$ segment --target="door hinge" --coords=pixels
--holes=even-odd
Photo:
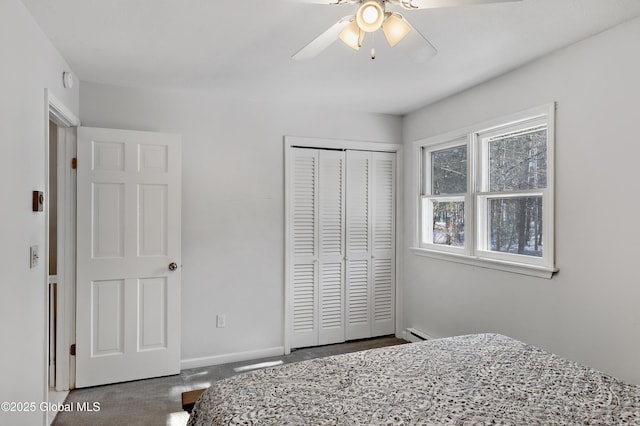
[[[76,344],[72,344],[70,347],[70,354],[71,356],[75,356],[76,354]]]
[[[75,170],[76,168],[77,170],[77,157],[76,159],[75,157],[71,159],[71,168]]]

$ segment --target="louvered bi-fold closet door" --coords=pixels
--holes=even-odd
[[[370,205],[371,195],[371,152],[361,151],[347,151],[347,167],[346,190],[347,194],[346,217],[346,311],[347,318],[346,331],[346,339],[349,340],[371,337],[371,241]]]
[[[395,180],[396,172],[396,153],[372,152],[372,177],[373,181],[372,190],[371,211],[372,217],[371,221],[372,229],[371,235],[372,253],[371,263],[372,283],[372,337],[395,333],[395,228],[396,184]]]
[[[291,328],[291,337],[292,347],[314,346],[318,344],[318,326],[317,322],[318,312],[318,264],[317,260],[318,248],[318,199],[317,194],[319,153],[315,150],[294,148],[292,152],[291,171],[292,178],[290,190],[292,194],[290,207],[291,269],[290,273],[291,289]]]
[[[292,347],[303,347],[341,342],[345,340],[344,305],[344,249],[345,210],[344,206],[345,164],[345,152],[294,148],[292,166],[292,199],[291,206],[290,233],[292,240],[292,269],[291,273],[292,291]]]
[[[365,338],[394,333],[395,301],[395,154],[359,151],[348,151],[346,163],[346,192],[347,198],[346,211],[346,340]]]
[[[320,150],[318,197],[319,201],[319,278],[318,282],[319,296],[319,333],[318,344],[322,345],[341,342],[345,341],[344,302],[345,297],[344,292],[345,273],[344,269],[345,243],[345,208],[344,203],[345,167],[345,153],[341,151]]]

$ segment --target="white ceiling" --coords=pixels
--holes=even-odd
[[[438,55],[423,64],[412,63],[396,50],[389,48],[381,33],[375,35],[377,58],[371,61],[368,47],[355,52],[338,41],[316,58],[305,62],[293,61],[290,56],[342,17],[355,13],[356,5],[331,6],[305,3],[300,0],[21,0],[82,81],[137,87],[206,91],[227,97],[396,114],[403,114],[513,69],[535,58],[640,15],[640,0],[524,0],[519,2],[408,11],[401,12],[438,50]],[[369,34],[364,47],[371,46]]]

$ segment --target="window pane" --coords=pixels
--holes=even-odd
[[[489,192],[546,188],[547,184],[547,129],[545,125],[493,137],[489,141]]]
[[[449,194],[461,194],[467,192],[467,146],[463,145],[443,150],[431,152],[431,169],[432,195]]]
[[[488,217],[490,229],[490,237],[489,246],[491,251],[541,257],[543,249],[542,242],[542,197],[536,196],[534,197],[520,197],[492,199],[488,199]]]
[[[426,241],[429,243],[458,247],[464,247],[464,201],[451,201],[441,202],[434,200],[428,200],[431,207],[432,225],[431,232],[432,236],[431,241]],[[429,223],[426,219],[424,223]]]

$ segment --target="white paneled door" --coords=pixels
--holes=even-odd
[[[295,348],[327,344],[395,333],[395,153],[360,151],[346,151],[292,148],[290,164],[289,241],[291,305],[291,346]]]
[[[85,387],[179,373],[180,351],[181,165],[181,139],[178,135],[82,127],[78,129],[77,168],[77,234],[76,387]]]

